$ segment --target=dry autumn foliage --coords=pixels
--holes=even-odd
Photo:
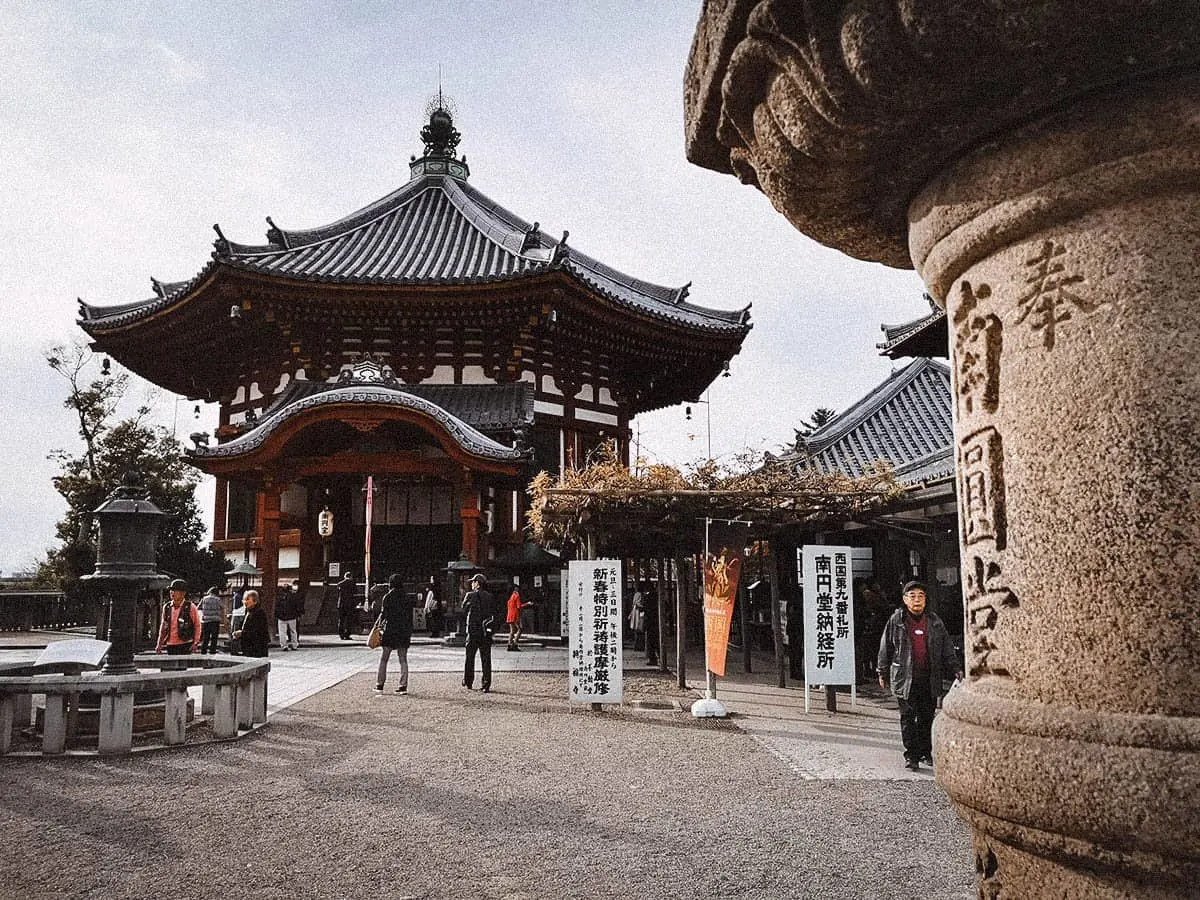
[[[638,465],[633,471],[619,459],[614,442],[599,446],[585,467],[567,469],[556,478],[543,470],[529,484],[531,507],[527,517],[535,540],[545,545],[561,545],[578,539],[584,529],[664,527],[675,521],[682,527],[704,517],[742,520],[775,525],[797,524],[827,516],[854,516],[898,496],[904,490],[894,479],[890,466],[881,463],[857,479],[840,474],[824,474],[797,464],[796,459],[760,458],[746,452],[726,465],[709,460],[685,471],[666,465]]]

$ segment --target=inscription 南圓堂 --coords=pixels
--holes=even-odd
[[[955,332],[955,368],[957,379],[957,397],[960,413],[968,415],[979,409],[991,413],[998,408],[1000,396],[1000,365],[1003,342],[1001,321],[998,316],[982,309],[982,302],[991,297],[991,289],[986,283],[974,287],[965,279],[962,283],[960,303],[954,312],[953,320]]]

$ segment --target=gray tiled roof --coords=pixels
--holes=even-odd
[[[143,302],[115,307],[97,307],[81,302],[81,324],[112,326],[142,318],[181,299],[218,265],[322,283],[406,285],[464,285],[507,281],[560,270],[590,289],[631,310],[709,332],[743,333],[749,330],[749,306],[737,311],[712,310],[686,302],[688,287],[672,288],[645,282],[622,273],[541,232],[461,180],[448,176],[426,174],[416,177],[395,192],[328,226],[302,230],[279,229],[271,222],[266,245],[237,244],[219,235],[212,261],[192,280],[168,284],[155,282],[155,296]]]
[[[890,377],[843,413],[805,439],[806,456],[799,464],[811,466],[822,472],[839,472],[856,477],[873,461],[884,460],[893,464],[898,481],[914,483],[952,475],[954,470],[950,372],[947,365],[925,358],[914,361]]]

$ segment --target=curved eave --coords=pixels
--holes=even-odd
[[[184,304],[200,293],[218,276],[220,264],[215,255],[192,279],[163,286],[170,289],[157,296],[140,301],[110,306],[96,306],[79,299],[80,316],[76,321],[77,326],[93,337],[140,325]]]
[[[303,398],[266,417],[250,431],[228,442],[210,447],[199,447],[188,451],[189,460],[204,471],[259,467],[276,458],[284,446],[303,430],[320,422],[370,419],[414,423],[434,437],[449,457],[467,467],[514,475],[527,459],[522,451],[500,444],[434,404],[413,395],[381,385],[355,385],[330,390]]]

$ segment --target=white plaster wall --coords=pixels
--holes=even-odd
[[[465,366],[463,369],[462,384],[496,384],[495,380],[487,377],[484,372],[482,366]]]
[[[454,367],[450,365],[437,365],[434,369],[431,375],[424,383],[435,384],[454,384]]]
[[[575,418],[579,420],[592,422],[600,424],[615,425],[619,424],[617,416],[613,414],[576,408],[575,413]]]

